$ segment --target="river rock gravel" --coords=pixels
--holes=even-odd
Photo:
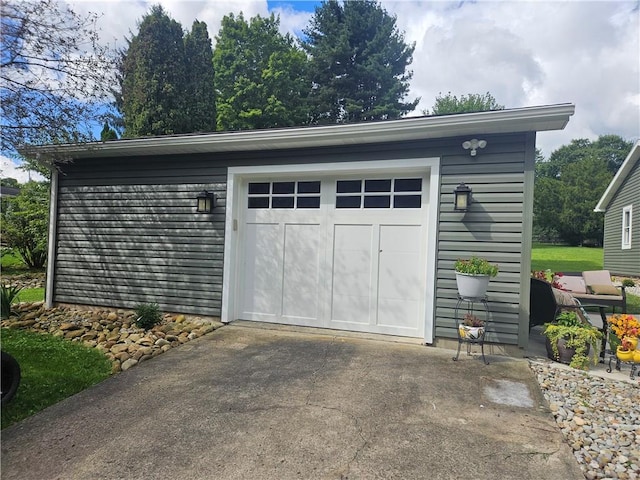
[[[536,376],[541,389],[549,404],[549,408],[587,479],[607,479],[636,480],[640,479],[640,385],[637,379],[629,382],[600,378],[578,370],[562,368],[551,363],[531,361],[530,365]]]
[[[161,321],[148,330],[136,327],[134,311],[128,310],[97,308],[83,308],[62,305],[47,309],[42,302],[13,304],[11,316],[0,323],[3,328],[23,329],[41,333],[46,333],[75,342],[79,342],[90,348],[95,348],[104,353],[111,362],[113,373],[128,369],[137,364],[165,352],[173,347],[178,346],[213,331],[222,325],[218,319],[177,314],[164,314]]]

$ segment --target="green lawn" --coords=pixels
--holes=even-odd
[[[25,289],[21,290],[17,297],[15,301],[18,302],[35,302],[44,300],[44,288],[32,288],[30,289]]]
[[[532,270],[543,270],[550,269],[555,272],[579,272],[591,270],[603,270],[603,248],[561,246],[542,244],[534,244],[532,250]]]
[[[10,403],[2,408],[1,417],[1,428],[4,428],[86,388],[107,378],[111,372],[111,364],[103,353],[95,349],[89,348],[77,343],[48,335],[18,330],[0,329],[1,349],[12,355],[20,363],[22,379],[16,395]]]

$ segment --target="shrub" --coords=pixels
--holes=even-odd
[[[161,321],[162,314],[161,313],[158,304],[154,303],[149,304],[140,304],[136,306],[135,311],[137,318],[135,323],[139,327],[148,330]]]
[[[11,305],[19,293],[23,289],[17,286],[5,285],[0,285],[0,317],[4,319],[8,318],[11,312]]]
[[[635,281],[629,278],[626,278],[622,280],[622,286],[626,288],[631,288],[635,287]]]

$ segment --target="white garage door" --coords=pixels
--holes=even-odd
[[[311,176],[287,178],[249,178],[242,181],[238,200],[242,208],[240,236],[239,269],[240,276],[238,317],[242,319],[417,337],[423,337],[425,324],[426,260],[428,201],[428,176],[411,173],[404,175],[368,175],[321,178]]]

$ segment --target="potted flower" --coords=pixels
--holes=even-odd
[[[635,348],[633,346],[631,342],[628,338],[623,338],[620,345],[616,349],[616,355],[619,360],[627,362],[630,362],[634,360],[634,352]]]
[[[484,321],[475,315],[471,313],[466,313],[463,318],[462,322],[458,328],[460,338],[471,340],[477,340],[482,338],[485,330],[484,325]]]
[[[581,319],[576,312],[565,311],[559,315],[554,323],[546,323],[543,333],[547,338],[546,342],[548,357],[556,361],[567,364],[572,367],[584,370],[588,368],[590,350],[594,349],[593,362],[597,364],[603,334],[595,327]]]
[[[631,350],[636,350],[638,343],[638,336],[640,333],[640,323],[633,315],[627,314],[616,314],[607,318],[607,321],[610,325],[610,330],[609,341],[612,351],[622,344],[623,339],[627,339],[632,346]]]
[[[458,259],[455,263],[456,280],[459,296],[466,298],[479,298],[485,296],[490,279],[498,274],[498,266],[490,263],[485,259],[474,256],[469,259]]]

